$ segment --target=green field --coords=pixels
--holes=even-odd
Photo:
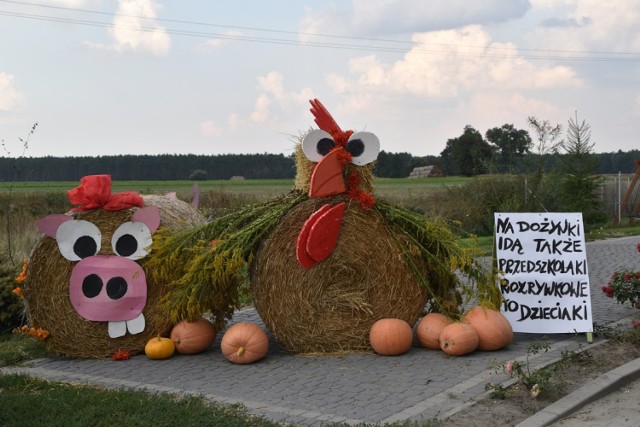
[[[293,189],[294,179],[284,180],[219,180],[197,181],[201,196],[211,199],[218,200],[222,197],[227,196],[241,200],[241,204],[251,203],[264,201],[287,193]],[[443,177],[439,178],[419,178],[415,179],[401,178],[376,178],[374,182],[374,195],[391,201],[410,205],[412,201],[428,198],[432,192],[446,188],[461,185],[468,181],[472,178],[460,177]],[[131,191],[136,191],[142,194],[163,194],[175,191],[179,199],[188,201],[192,199],[193,186],[196,181],[113,181],[112,186],[112,192]],[[78,186],[80,182],[63,181],[61,182],[22,182],[4,183],[4,190],[11,188],[14,196],[18,199],[22,196],[29,195],[36,197],[39,193],[64,194],[69,190]],[[9,191],[4,191],[0,184],[0,202],[5,202]],[[201,197],[201,203],[208,204]]]
[[[284,180],[219,180],[197,181],[200,191],[222,191],[252,193],[270,192],[283,193],[293,188],[293,178]],[[376,190],[382,192],[398,190],[405,191],[414,190],[437,189],[446,186],[455,186],[467,182],[472,178],[462,177],[440,177],[438,178],[419,178],[415,179],[403,178],[376,178],[374,182]],[[160,194],[171,191],[182,192],[190,192],[195,181],[112,181],[113,191],[133,190],[145,194]],[[5,187],[12,186],[14,191],[31,191],[35,192],[48,191],[66,191],[79,185],[79,182],[71,181],[61,181],[59,182],[22,182],[4,183]]]

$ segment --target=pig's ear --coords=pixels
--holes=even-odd
[[[158,207],[154,206],[149,206],[140,209],[134,212],[131,220],[144,223],[150,230],[151,234],[155,233],[161,222],[160,215]]]
[[[57,230],[61,224],[67,221],[73,220],[72,216],[61,214],[52,214],[40,219],[36,221],[36,225],[41,232],[46,235],[55,239]]]

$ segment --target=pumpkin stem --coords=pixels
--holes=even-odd
[[[243,355],[245,352],[245,348],[246,347],[242,346],[237,350],[237,353],[236,353],[238,357],[244,356]]]

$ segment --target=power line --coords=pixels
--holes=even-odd
[[[605,62],[635,62],[640,60],[640,53],[622,52],[590,51],[539,49],[520,49],[490,46],[492,51],[501,50],[508,52],[503,54],[486,52],[487,46],[444,44],[430,44],[428,48],[417,48],[414,42],[399,40],[370,38],[298,32],[260,28],[216,24],[184,20],[153,18],[137,15],[110,13],[92,10],[9,0],[0,0],[0,2],[44,8],[106,16],[111,18],[122,17],[184,25],[200,26],[238,30],[247,30],[278,34],[297,36],[322,37],[331,39],[365,42],[370,44],[361,44],[291,39],[271,37],[218,33],[151,26],[130,25],[119,23],[118,27],[144,32],[164,31],[169,34],[183,36],[296,46],[405,54],[410,48],[412,53],[446,56],[504,58],[515,57],[515,52],[524,51],[533,53],[517,57],[532,60],[551,60]],[[19,18],[115,29],[116,24],[112,22],[5,11],[0,11],[0,15]],[[458,48],[480,49],[476,52],[467,52],[451,51]],[[400,46],[386,46],[379,43],[389,44],[394,43]],[[584,55],[608,55],[606,56],[582,56]]]

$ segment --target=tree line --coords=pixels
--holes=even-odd
[[[0,181],[78,181],[82,176],[94,174],[111,174],[113,179],[119,181],[142,180],[226,180],[238,175],[248,179],[289,179],[295,177],[295,163],[292,156],[265,154],[186,155],[174,154],[152,155],[123,155],[88,157],[44,157],[10,156],[0,157]],[[448,140],[445,148],[439,156],[414,156],[407,152],[393,153],[381,151],[376,162],[374,172],[377,177],[392,178],[407,177],[415,167],[435,165],[447,175],[516,174],[526,173],[535,170],[551,170],[571,153],[566,150],[560,137],[560,125],[553,126],[547,122],[539,122],[530,117],[535,135],[533,140],[528,131],[515,128],[508,124],[488,130],[484,136],[470,125],[466,126],[460,136]],[[640,159],[640,150],[620,151],[607,153],[584,152],[590,159],[592,173],[602,174],[631,173],[635,171],[634,160]],[[544,126],[548,127],[544,136],[550,140],[539,139]]]

